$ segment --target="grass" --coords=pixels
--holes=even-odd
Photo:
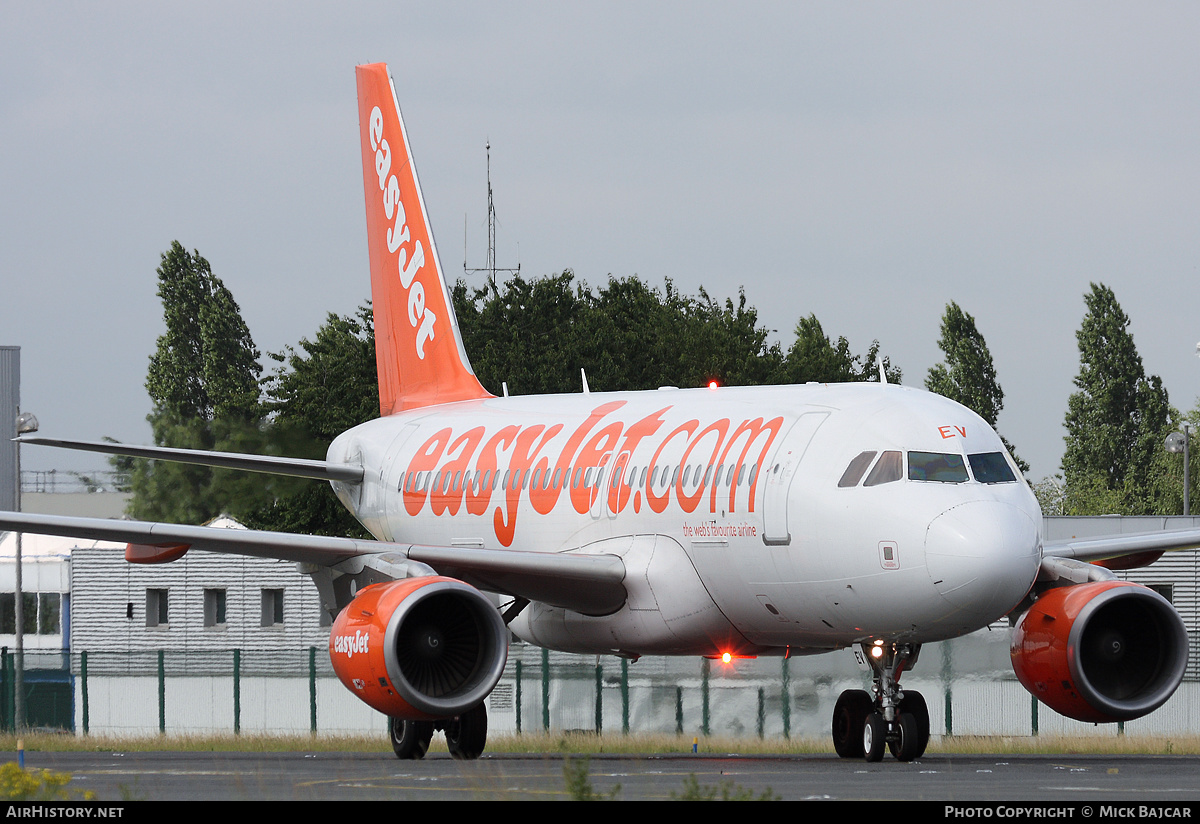
[[[76,736],[65,733],[30,732],[22,736],[26,751],[95,752],[144,752],[153,751],[198,752],[390,752],[390,745],[383,735],[328,736],[294,735],[179,735],[128,737],[106,736]],[[1200,754],[1200,736],[1142,736],[1116,734],[1088,736],[934,736],[928,747],[929,754]],[[693,737],[660,734],[596,735],[586,731],[491,736],[486,750],[490,753],[542,754],[553,753],[586,755],[611,754],[691,753]],[[755,755],[832,753],[832,744],[825,738],[762,739],[712,736],[698,738],[698,752],[703,755],[724,754]],[[16,752],[17,736],[0,733],[0,752]],[[444,739],[436,734],[430,752],[446,752]]]

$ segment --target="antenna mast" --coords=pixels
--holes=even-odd
[[[504,273],[510,275],[519,275],[520,269],[519,260],[516,268],[496,268],[496,214],[494,206],[493,193],[490,177],[490,140],[485,146],[487,153],[487,189],[488,211],[488,250],[484,268],[474,269],[468,268],[466,257],[466,219],[464,215],[464,275],[470,275],[482,273],[487,274],[494,294],[498,295],[497,273]]]

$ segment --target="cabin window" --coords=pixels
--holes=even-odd
[[[998,452],[972,454],[968,456],[971,471],[976,481],[985,484],[1012,482],[1016,480],[1015,476],[1002,453]]]
[[[876,451],[864,451],[852,459],[838,483],[838,488],[856,487],[877,453]]]
[[[901,451],[886,451],[880,457],[864,483],[867,487],[879,485],[900,480],[902,476],[902,469],[903,461]]]
[[[962,456],[958,454],[922,452],[910,452],[908,454],[909,465],[908,479],[918,481],[949,483],[962,483],[968,480],[967,470]]]

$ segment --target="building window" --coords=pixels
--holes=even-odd
[[[60,593],[35,593],[25,592],[22,599],[23,609],[23,633],[27,635],[47,635],[58,634],[62,631],[60,614],[62,597]],[[15,593],[0,593],[0,634],[15,635],[16,631],[15,604]]]
[[[261,625],[265,627],[269,626],[282,625],[284,621],[283,605],[284,589],[262,589],[262,598]]]
[[[226,623],[226,589],[204,589],[204,627],[224,627]]]
[[[168,626],[168,589],[146,589],[146,627]]]
[[[38,598],[38,610],[37,614],[38,634],[43,635],[55,635],[61,633],[61,600],[62,596],[58,593],[39,593]]]
[[[1148,587],[1164,598],[1170,603],[1173,603],[1173,584],[1149,584]]]

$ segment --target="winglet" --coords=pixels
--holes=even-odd
[[[381,413],[385,416],[405,409],[491,396],[477,380],[467,358],[431,232],[394,88],[384,63],[356,67],[377,362]]]

